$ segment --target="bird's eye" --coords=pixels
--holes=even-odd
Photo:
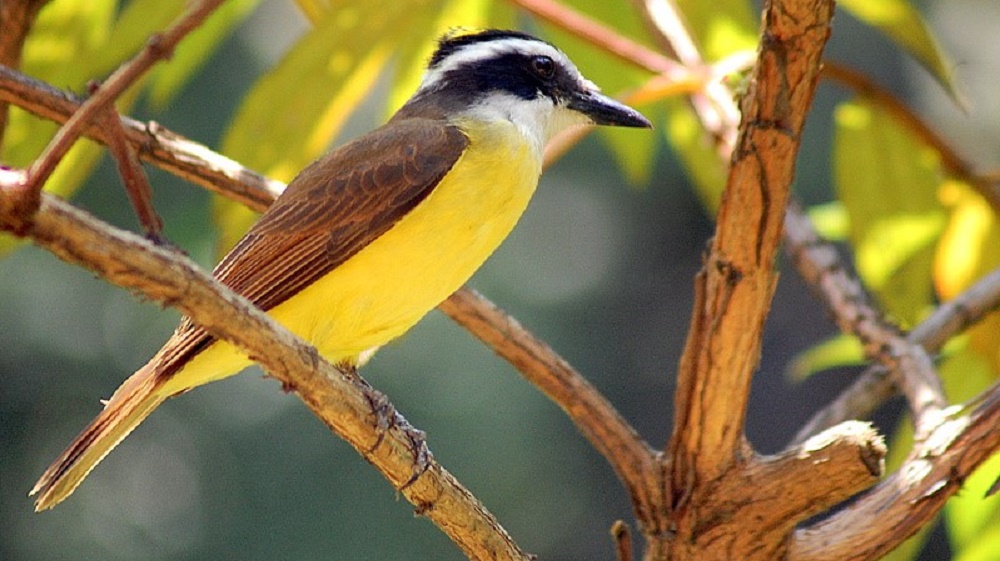
[[[544,79],[549,79],[555,74],[555,63],[551,57],[543,55],[532,57],[531,61],[531,65],[534,72],[540,77]]]

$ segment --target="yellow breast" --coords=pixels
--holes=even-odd
[[[393,227],[334,270],[269,312],[278,322],[316,346],[329,361],[356,363],[359,356],[398,337],[467,281],[512,230],[534,192],[541,170],[541,153],[508,121],[458,123],[470,140],[468,148],[445,177],[424,200]],[[215,343],[190,362],[176,378],[178,387],[197,380],[196,385],[233,374],[250,364],[231,344]]]

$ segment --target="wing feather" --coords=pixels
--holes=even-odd
[[[389,229],[428,195],[455,163],[467,147],[468,139],[457,127],[438,120],[413,118],[395,121],[327,154],[303,170],[212,272],[218,280],[265,310],[275,307],[344,262]],[[212,340],[208,334],[185,318],[176,334],[196,353]]]

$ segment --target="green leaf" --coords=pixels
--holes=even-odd
[[[953,63],[949,61],[921,15],[908,0],[840,0],[839,5],[849,11],[860,20],[878,29],[925,67],[953,98],[961,103],[952,72]]]
[[[799,353],[790,363],[788,369],[789,377],[797,381],[801,381],[820,371],[839,367],[860,365],[866,361],[863,347],[856,337],[841,334],[830,338],[811,347]]]
[[[703,0],[678,0],[677,4],[681,10],[685,21],[699,50],[707,61],[715,61],[742,50],[755,50],[757,46],[759,27],[759,15],[749,0],[716,0],[708,3]]]
[[[434,2],[415,1],[407,2],[344,0],[328,10],[312,29],[297,42],[281,61],[258,81],[243,101],[223,140],[222,149],[227,155],[273,178],[288,181],[303,167],[323,153],[340,131],[348,117],[369,92],[404,34],[399,32],[415,25],[425,10],[434,9]],[[225,251],[244,233],[254,216],[232,202],[216,199],[216,220],[220,230],[220,250]]]
[[[262,0],[229,0],[221,5],[216,11],[178,45],[168,63],[159,65],[153,72],[150,93],[150,101],[153,106],[159,108],[164,107],[221,44],[237,26],[245,20]]]
[[[850,240],[855,250],[858,273],[888,312],[898,319],[913,324],[933,302],[931,269],[933,264],[934,244],[946,225],[947,215],[938,200],[938,189],[943,179],[938,153],[922,143],[907,129],[890,115],[862,99],[840,104],[835,113],[835,136],[833,152],[834,181],[840,199],[848,213],[850,222]]]
[[[808,209],[807,214],[820,235],[827,240],[834,241],[843,241],[847,239],[850,226],[849,216],[843,205],[838,200],[813,206]]]
[[[664,131],[667,139],[683,163],[686,172],[704,206],[713,215],[720,202],[722,193],[727,181],[728,169],[727,163],[720,156],[710,135],[706,133],[694,111],[685,99],[669,99],[664,102],[667,116]]]

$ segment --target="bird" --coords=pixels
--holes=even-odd
[[[326,153],[302,170],[212,272],[215,279],[245,297],[285,327],[317,348],[322,357],[349,370],[361,366],[375,350],[401,335],[466,282],[514,228],[536,188],[541,172],[545,143],[560,131],[579,124],[651,128],[650,122],[636,110],[601,93],[556,46],[527,33],[508,30],[486,29],[447,33],[438,40],[416,92],[384,125]],[[116,390],[98,415],[41,476],[29,495],[35,497],[35,511],[50,509],[67,498],[101,460],[165,400],[193,388],[237,373],[253,363],[237,346],[214,337],[185,317],[162,348]]]

